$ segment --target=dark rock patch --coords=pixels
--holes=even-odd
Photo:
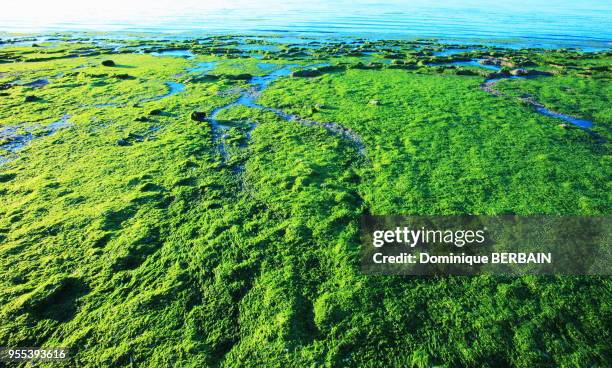
[[[220,79],[220,76],[216,75],[208,74],[206,74],[202,76],[189,78],[185,80],[185,83],[194,83],[209,82],[216,81]]]
[[[319,76],[323,74],[320,70],[316,69],[307,69],[303,70],[295,71],[291,73],[291,77],[314,77]]]
[[[113,76],[113,77],[120,80],[129,80],[134,79],[136,78],[128,74],[117,74]]]
[[[116,144],[120,146],[129,146],[136,142],[143,142],[145,138],[141,135],[132,133],[129,133],[126,137],[116,140]]]
[[[206,121],[207,115],[205,112],[195,111],[194,110],[191,114],[191,120],[195,121],[202,122]]]
[[[510,70],[509,74],[513,76],[524,76],[528,75],[528,71],[524,69],[514,69]]]
[[[0,174],[0,183],[5,183],[10,181],[14,179],[17,175],[14,173],[4,173]]]
[[[225,75],[225,79],[226,78],[230,80],[237,80],[246,81],[251,80],[253,76],[252,75],[247,73],[242,73],[244,74],[230,75]]]

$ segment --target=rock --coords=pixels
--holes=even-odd
[[[345,65],[326,65],[328,66],[322,66],[314,69],[320,72],[323,73],[333,72],[344,71],[347,69]]]
[[[201,77],[195,79],[200,79],[203,81],[215,81],[220,79],[220,76],[216,75],[208,74],[206,74]]]
[[[397,69],[410,70],[415,69],[417,68],[416,64],[403,63],[401,64],[391,64],[387,67],[390,69]]]
[[[5,183],[14,179],[17,175],[18,174],[12,173],[2,173],[4,174],[0,174],[0,182]]]
[[[372,106],[376,106],[380,105],[380,101],[378,100],[372,99],[374,100],[371,100],[367,103]]]
[[[220,76],[216,75],[206,74],[205,75],[197,77],[192,77],[185,80],[184,83],[195,83],[206,82],[215,81],[220,79]]]
[[[513,69],[508,73],[513,76],[524,76],[529,74],[527,70],[523,69]]]
[[[563,123],[558,125],[560,126],[559,127],[563,128],[564,129],[570,129],[571,127],[570,125]]]
[[[105,60],[101,62],[102,65],[108,67],[112,67],[116,66],[115,62],[112,60]]]
[[[145,116],[142,116],[135,118],[134,121],[139,122],[148,122],[149,120],[149,118]]]
[[[138,142],[144,142],[147,137],[138,134],[132,133],[128,133],[126,137],[116,140],[116,144],[120,146],[131,146],[133,143]]]
[[[152,116],[159,116],[163,114],[163,111],[160,109],[154,109],[150,111],[149,112],[148,114]]]
[[[252,75],[247,73],[242,73],[244,74],[230,75],[226,75],[226,78],[232,80],[242,80],[247,81],[251,79],[252,79],[253,76]]]
[[[509,61],[504,58],[492,57],[488,57],[480,61],[481,64],[486,65],[503,66],[507,66],[503,64],[507,64],[508,62]]]
[[[122,80],[134,79],[134,77],[128,74],[117,74],[113,76],[114,78]]]
[[[322,74],[320,70],[316,69],[307,69],[303,70],[295,71],[291,73],[291,77],[314,77],[319,76]]]
[[[385,54],[383,57],[383,58],[388,59],[401,59],[405,57],[405,55],[400,53],[392,53],[390,54]]]
[[[39,100],[40,99],[36,96],[32,95],[26,95],[24,99],[24,102],[34,102]]]
[[[191,114],[191,120],[195,121],[202,122],[206,121],[207,114],[204,112],[197,111],[193,111]]]

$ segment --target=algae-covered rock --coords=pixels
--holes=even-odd
[[[524,69],[511,69],[509,73],[513,76],[523,76],[528,75],[528,71]]]
[[[458,69],[455,71],[456,75],[470,76],[474,76],[479,74],[475,71],[468,69]]]
[[[314,77],[319,76],[323,73],[320,70],[316,69],[307,69],[303,70],[295,71],[291,73],[291,77]]]
[[[243,74],[229,75],[225,75],[226,78],[230,80],[240,80],[247,81],[251,79],[252,79],[253,76],[251,74],[245,73],[241,73]]]
[[[14,179],[17,175],[14,173],[4,173],[0,174],[0,183],[3,183],[8,182]]]
[[[206,120],[207,114],[204,112],[197,111],[193,111],[191,114],[191,120],[195,121],[202,122]]]
[[[216,81],[220,79],[220,76],[208,74],[206,74],[202,76],[189,78],[184,81],[184,83],[194,83],[209,82]]]
[[[134,79],[134,77],[128,74],[117,74],[113,76],[114,78],[122,80]]]
[[[100,63],[104,66],[108,67],[112,67],[116,66],[115,62],[112,60],[104,60]]]

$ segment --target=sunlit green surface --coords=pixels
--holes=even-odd
[[[499,82],[505,97],[494,97],[480,88],[485,75],[459,75],[456,69],[417,66],[436,59],[414,52],[414,45],[399,43],[398,63],[355,68],[358,62],[383,61],[391,52],[349,56],[352,47],[341,44],[319,49],[312,55],[287,52],[260,54],[265,60],[231,57],[194,45],[195,59],[126,53],[117,55],[93,45],[80,45],[102,55],[67,57],[76,45],[64,42],[52,54],[33,47],[0,48],[0,66],[0,84],[49,78],[49,84],[41,88],[14,86],[0,92],[0,130],[9,127],[38,136],[17,152],[0,152],[7,160],[0,168],[0,346],[59,346],[71,348],[75,361],[84,366],[404,366],[609,366],[609,327],[611,284],[607,277],[469,277],[423,278],[363,276],[358,268],[358,221],[361,214],[525,214],[610,215],[609,69],[588,72],[587,66],[610,66],[610,56],[559,52],[544,56],[527,51],[495,53],[536,64],[527,67],[555,72],[556,76]],[[258,63],[306,65],[323,62],[343,66],[310,78],[282,78],[263,91],[257,103],[318,122],[333,122],[349,129],[365,143],[362,153],[354,142],[323,127],[285,121],[271,112],[237,105],[220,116],[232,127],[226,140],[228,158],[222,157],[210,123],[190,120],[192,111],[208,112],[233,102],[249,84],[229,78],[199,80],[187,70],[204,61],[217,61],[210,75],[268,74]],[[592,131],[561,127],[562,121],[543,116],[513,97],[526,93],[553,110],[595,121]],[[168,93],[167,82],[184,82],[185,91],[151,102],[138,102]],[[49,125],[67,115],[69,125],[49,134]],[[115,67],[102,67],[101,60],[113,59]],[[27,95],[37,96],[36,101],[24,102]]]

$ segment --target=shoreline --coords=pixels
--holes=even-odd
[[[15,32],[0,31],[0,48],[7,45],[6,40],[27,39],[27,42],[43,42],[47,39],[53,39],[65,37],[84,38],[91,38],[91,41],[101,40],[140,39],[178,41],[213,38],[246,38],[279,41],[283,43],[300,43],[312,41],[337,42],[351,42],[359,40],[376,41],[431,42],[438,43],[442,45],[481,46],[492,48],[546,50],[556,50],[560,49],[573,50],[581,52],[600,52],[612,50],[612,41],[604,38],[599,39],[587,38],[563,42],[556,38],[503,37],[499,38],[477,37],[446,37],[388,35],[379,36],[374,34],[335,33],[317,34],[296,32],[278,33],[273,32],[203,31],[179,33],[124,31],[96,31],[59,30],[53,31]]]

